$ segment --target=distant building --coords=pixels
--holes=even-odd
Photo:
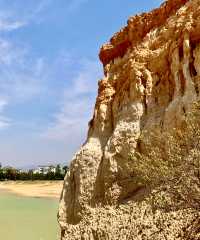
[[[21,174],[22,173],[27,172],[25,170],[21,169],[17,169],[16,171]]]
[[[33,174],[40,174],[55,173],[56,171],[56,167],[51,165],[49,166],[42,165],[40,166],[39,166],[35,169],[33,169]]]

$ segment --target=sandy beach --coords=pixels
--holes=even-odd
[[[54,198],[58,199],[60,198],[61,190],[62,192],[63,181],[42,181],[26,182],[18,181],[16,182],[10,181],[6,182],[0,182],[0,190],[9,191],[9,192],[28,197],[48,198]]]

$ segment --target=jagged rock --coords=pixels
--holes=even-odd
[[[194,101],[199,99],[200,85],[200,0],[168,0],[152,12],[132,17],[128,21],[127,26],[114,36],[109,43],[103,46],[99,55],[104,67],[105,77],[99,83],[99,89],[93,117],[89,124],[89,129],[87,141],[76,155],[71,163],[70,170],[65,179],[58,216],[62,231],[62,240],[79,239],[87,240],[91,239],[163,239],[184,239],[183,231],[196,216],[190,209],[181,211],[164,213],[158,212],[154,213],[146,203],[134,201],[134,195],[140,189],[134,182],[134,175],[129,168],[128,162],[129,154],[135,152],[138,147],[138,139],[143,132],[149,132],[156,128],[165,131],[179,126],[182,118],[189,109]],[[163,232],[159,229],[158,224],[161,220],[162,215]],[[200,239],[200,235],[196,235],[194,239]],[[127,202],[129,198],[133,200]]]

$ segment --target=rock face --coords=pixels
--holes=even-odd
[[[104,67],[105,77],[99,83],[99,88],[93,118],[90,122],[87,141],[76,155],[71,163],[70,170],[65,179],[58,216],[62,231],[62,240],[79,239],[87,240],[100,239],[182,239],[180,234],[193,217],[189,210],[164,213],[165,222],[163,223],[164,229],[161,234],[158,229],[159,214],[150,212],[148,204],[134,201],[134,197],[138,191],[138,187],[134,182],[134,175],[129,168],[128,159],[130,153],[134,154],[138,148],[143,151],[138,139],[143,132],[151,132],[155,127],[163,131],[179,126],[182,116],[190,109],[192,102],[199,99],[200,85],[200,0],[169,0],[151,12],[130,18],[126,27],[113,36],[110,42],[102,47],[99,55]],[[199,235],[194,239],[200,239]]]

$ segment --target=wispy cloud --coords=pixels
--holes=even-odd
[[[10,65],[14,65],[12,64],[18,65],[22,64],[22,60],[23,60],[26,54],[26,48],[25,46],[21,47],[17,46],[11,41],[6,39],[0,38],[0,64],[1,66],[4,65],[4,68],[9,66]]]
[[[42,72],[43,64],[43,59],[40,57],[32,57],[32,54],[30,50],[26,45],[21,43],[17,43],[7,35],[7,33],[18,30],[26,26],[31,22],[33,18],[37,19],[37,14],[40,14],[47,6],[50,0],[45,0],[41,1],[36,1],[35,7],[30,8],[29,14],[18,9],[18,5],[13,4],[15,3],[8,4],[4,1],[0,2],[0,34],[2,33],[0,40],[0,130],[7,128],[11,125],[11,119],[5,116],[5,110],[9,109],[9,106],[15,104],[19,101],[25,101],[32,98],[40,93],[42,90],[41,82],[42,82],[44,75]],[[32,7],[28,5],[28,3],[27,6]]]
[[[18,21],[11,22],[3,20],[0,19],[0,31],[9,31],[7,32],[11,31],[16,30],[23,27],[27,25],[27,23],[26,22]]]
[[[1,8],[0,11],[0,32],[9,32],[20,29],[21,28],[25,27],[28,23],[25,19],[23,19],[22,13],[21,15],[19,14],[21,13],[17,14],[9,9],[9,10]]]
[[[48,10],[52,5],[55,2],[52,0],[43,0],[27,1],[22,7],[22,3],[21,0],[17,0],[12,3],[8,4],[7,4],[3,1],[2,3],[0,0],[0,32],[10,32],[27,26],[33,23],[39,24],[45,20],[48,15]],[[69,0],[66,4],[67,7],[65,9],[68,14],[73,13],[77,10],[84,4],[88,2],[90,0]]]
[[[97,81],[101,76],[101,72],[99,64],[97,62],[88,60],[81,60],[82,67],[77,74],[72,80],[70,85],[64,90],[62,102],[60,105],[60,110],[55,114],[54,118],[54,122],[50,125],[45,133],[44,132],[42,136],[53,140],[69,141],[72,137],[77,140],[77,143],[81,141],[87,130],[87,126],[88,122],[92,116],[93,106],[94,108],[94,102],[96,95],[97,85]]]
[[[66,141],[71,134],[77,136],[77,140],[83,137],[87,129],[87,124],[92,115],[94,101],[96,96],[97,85],[97,81],[101,76],[100,65],[95,61],[84,59],[75,58],[65,53],[60,53],[56,58],[51,61],[41,57],[34,57],[32,56],[29,48],[25,46],[18,46],[10,40],[0,39],[0,98],[5,98],[8,100],[4,106],[24,103],[28,101],[36,102],[38,98],[41,98],[49,104],[57,105],[59,108],[56,112],[52,112],[50,118],[52,119],[48,126],[48,128],[43,130],[43,137],[54,140]],[[9,125],[7,119],[1,117],[1,128]],[[33,115],[33,120],[38,117]],[[28,125],[25,121],[23,124]],[[22,122],[19,123],[22,127]],[[32,122],[29,123],[31,127]]]
[[[20,46],[16,44],[12,40],[4,39],[0,38],[0,130],[10,127],[13,127],[19,124],[19,119],[16,123],[16,119],[11,119],[5,116],[5,111],[10,109],[15,105],[19,112],[24,111],[19,107],[28,102],[32,101],[36,101],[42,94],[45,95],[46,88],[48,87],[46,81],[47,81],[45,72],[47,68],[45,61],[42,57],[33,57],[31,51],[28,47],[24,45]],[[23,112],[22,115],[18,117],[23,120]]]
[[[0,3],[0,32],[10,32],[27,26],[31,24],[32,23],[40,23],[45,17],[43,13],[46,11],[52,2],[52,0],[43,0],[27,1],[24,5],[21,0],[17,0],[13,2],[9,4],[8,4],[1,2]]]
[[[1,112],[5,109],[4,108],[7,104],[7,102],[5,100],[1,99],[0,100],[0,113],[3,113]]]
[[[28,48],[25,46],[20,46],[22,47],[16,46],[13,42],[4,39],[0,39],[0,97],[2,94],[8,98],[15,99],[26,99],[32,97],[37,94],[41,91],[42,74],[42,70],[43,58],[37,58],[33,59],[30,54]]]
[[[8,104],[6,100],[2,99],[0,99],[0,130],[4,129],[10,126],[10,120],[3,115],[4,110],[7,105]]]

